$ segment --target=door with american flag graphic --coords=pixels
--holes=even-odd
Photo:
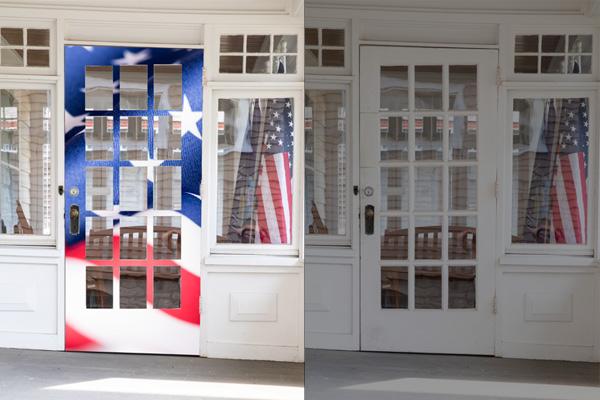
[[[66,309],[65,347],[70,351],[96,351],[175,354],[199,354],[200,294],[201,161],[202,91],[203,52],[199,49],[173,48],[134,48],[91,46],[65,46],[65,65]]]

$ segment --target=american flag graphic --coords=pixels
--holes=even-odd
[[[588,126],[589,124],[587,104],[586,99],[562,99],[559,134],[556,159],[553,168],[551,192],[552,208],[552,220],[554,231],[554,238],[556,243],[576,244],[586,244],[587,198],[588,156],[589,140]]]
[[[257,199],[258,215],[257,222],[261,243],[284,244],[291,243],[292,207],[293,136],[294,131],[291,99],[274,99],[269,101],[269,105],[266,109],[268,122],[262,150],[262,156],[260,162],[257,192]]]

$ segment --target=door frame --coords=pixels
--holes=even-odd
[[[496,311],[496,289],[499,285],[496,265],[498,252],[497,244],[500,233],[499,220],[503,214],[498,196],[498,173],[502,172],[503,154],[499,154],[495,160],[488,167],[495,170],[494,194],[493,217],[496,222],[496,228],[489,228],[492,241],[490,246],[493,250],[490,266],[489,278],[493,293],[491,314],[492,322],[491,332],[492,336],[489,340],[492,346],[490,354],[496,354],[498,350],[499,324]],[[363,216],[363,206],[362,193],[366,184],[362,166],[363,157],[359,149],[356,164],[359,171],[359,197],[358,201],[359,215],[359,231],[357,235],[359,259],[359,285],[360,289],[358,313],[360,321],[359,326],[359,351],[370,351],[364,349],[364,313],[368,312],[365,308],[365,276],[367,272],[363,265],[364,246],[362,242]],[[423,49],[448,51],[455,50],[495,52],[497,65],[496,76],[499,77],[500,59],[500,53],[498,48],[470,46],[461,47],[460,45],[442,47],[434,45],[429,46],[423,45],[373,43],[359,45],[358,65],[362,64],[362,51],[366,48],[390,47],[396,49]],[[490,116],[492,129],[487,138],[495,137],[493,145],[498,146],[504,146],[502,123],[503,119],[500,114],[502,98],[497,81],[494,107],[497,114]],[[371,90],[359,96],[360,100],[355,103],[354,110],[358,113],[359,127],[356,138],[360,142],[361,133],[364,128],[363,108],[362,104],[379,96],[379,91]],[[363,86],[364,72],[359,72],[359,89]],[[481,143],[481,132],[479,132],[478,143]]]

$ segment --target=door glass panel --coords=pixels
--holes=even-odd
[[[85,110],[113,110],[113,68],[110,66],[90,66],[86,66],[85,79]]]
[[[476,305],[476,266],[450,266],[448,269],[448,309],[474,309]]]
[[[442,211],[443,203],[443,167],[426,166],[421,167],[415,167],[415,200],[414,209],[418,211]]]
[[[382,66],[380,76],[380,111],[408,111],[409,105],[409,99],[408,92],[409,88],[408,75],[408,66]]]
[[[343,90],[305,90],[305,161],[306,165],[305,176],[306,205],[305,232],[309,234],[331,235],[346,236],[348,220],[347,215],[348,183],[347,168],[348,158],[346,140],[346,114]]]
[[[449,167],[449,210],[477,210],[477,166],[461,166],[459,167]]]
[[[148,160],[148,122],[147,117],[129,116],[129,117],[120,117],[120,154],[121,160]]]
[[[113,171],[112,167],[86,167],[86,210],[113,210]]]
[[[146,267],[120,267],[120,309],[145,309],[146,307]]]
[[[381,267],[381,307],[385,309],[408,309],[408,267]]]
[[[181,210],[181,167],[162,166],[154,168],[154,208],[164,210]]]
[[[442,65],[434,65],[432,66],[415,66],[415,108],[418,110],[441,110],[443,105],[442,96]]]
[[[124,65],[120,67],[120,110],[147,110],[148,96],[148,69],[147,65]]]
[[[154,145],[155,159],[162,160],[181,160],[182,153],[181,121],[179,117],[167,116],[155,117],[154,130]]]
[[[442,303],[442,272],[441,267],[415,267],[415,309],[441,309]]]
[[[380,169],[381,179],[381,205],[382,211],[395,210],[404,211],[408,211],[409,203],[409,167],[383,167]]]
[[[146,217],[121,217],[119,230],[120,234],[120,259],[146,259],[147,235]]]
[[[409,152],[409,144],[408,140],[409,130],[409,119],[406,117],[386,117],[380,119],[380,144],[381,148],[380,153],[381,161],[393,160],[404,161],[408,160]]]
[[[449,116],[449,160],[477,160],[478,115],[470,115],[468,116]]]
[[[141,211],[147,209],[147,169],[144,167],[120,167],[120,174],[119,188],[120,194],[120,211]]]
[[[477,65],[449,65],[449,102],[450,110],[477,110]]]
[[[90,267],[86,267],[86,308],[90,309],[97,308],[113,308],[113,271],[112,267]]]
[[[443,118],[432,116],[421,117],[415,118],[415,160],[443,160]]]
[[[113,258],[113,222],[112,218],[96,217],[86,217],[85,223],[86,229],[86,258],[101,260]]]
[[[160,216],[158,217],[154,217],[154,237],[153,241],[154,255],[154,259],[181,259],[181,243],[182,239],[181,234],[181,217],[167,216]]]
[[[180,267],[174,266],[156,266],[154,269],[154,309],[176,309],[181,307],[181,272]]]
[[[430,260],[442,258],[443,232],[442,227],[442,216],[419,216],[415,218],[415,232],[414,236],[415,246],[415,259],[428,259]]]
[[[408,217],[387,216],[381,218],[381,249],[380,256],[382,260],[404,260],[408,259],[409,236],[408,229]]]
[[[448,259],[476,259],[476,248],[477,216],[450,216],[448,224]]]
[[[182,66],[177,64],[172,65],[154,65],[154,110],[182,110]]]
[[[101,160],[113,160],[113,154],[114,150],[113,145],[113,121],[112,117],[98,116],[89,117],[88,115],[85,122],[85,138],[86,160],[94,161]]]

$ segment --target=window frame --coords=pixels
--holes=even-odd
[[[210,109],[205,116],[205,125],[207,134],[203,134],[203,163],[207,163],[207,170],[202,183],[201,196],[204,201],[202,215],[207,227],[209,255],[268,255],[301,257],[303,244],[304,230],[303,210],[304,206],[304,130],[299,134],[294,134],[294,157],[293,176],[298,178],[293,181],[292,226],[292,242],[288,244],[259,244],[217,243],[217,227],[220,223],[216,211],[219,203],[218,188],[218,137],[216,133],[218,129],[218,103],[220,99],[277,98],[292,98],[295,104],[293,116],[294,126],[303,126],[303,109],[304,99],[301,85],[294,86],[289,84],[283,89],[266,89],[259,86],[239,84],[235,85],[224,85],[211,91],[210,98],[206,103],[210,105]],[[297,114],[301,111],[301,117]]]
[[[13,89],[48,90],[49,96],[51,117],[50,128],[50,148],[51,164],[50,184],[51,202],[50,207],[51,213],[50,224],[51,230],[50,235],[1,234],[0,235],[0,247],[8,246],[29,247],[39,246],[44,247],[56,247],[57,244],[58,232],[60,228],[57,205],[58,205],[58,195],[56,190],[58,182],[58,169],[60,164],[58,146],[63,144],[58,135],[58,109],[57,85],[49,80],[39,80],[34,82],[30,79],[24,78],[20,78],[6,79],[0,78],[0,89],[9,90]]]
[[[353,213],[353,201],[352,186],[353,178],[352,129],[351,106],[350,102],[352,98],[351,82],[337,82],[314,80],[307,81],[305,84],[305,91],[314,90],[339,90],[343,92],[346,110],[345,122],[346,164],[346,182],[347,186],[346,197],[347,204],[346,215],[346,233],[344,236],[340,235],[324,234],[310,234],[305,231],[305,241],[307,246],[335,246],[352,247],[353,228],[355,223],[352,217]],[[305,218],[310,211],[305,209]],[[305,106],[303,100],[303,111]],[[305,161],[305,170],[307,166]],[[305,204],[303,198],[303,205]]]
[[[39,76],[47,76],[56,75],[57,69],[57,38],[56,25],[54,21],[28,20],[18,20],[7,18],[0,18],[0,27],[30,29],[49,29],[49,45],[47,48],[49,52],[49,67],[19,66],[0,66],[0,74],[29,75],[34,77]],[[24,46],[24,48],[28,48],[28,46]],[[33,47],[35,49],[41,47]]]
[[[597,250],[599,247],[597,229],[600,225],[598,209],[598,201],[597,190],[600,186],[598,169],[599,163],[597,159],[600,154],[597,123],[598,89],[589,89],[589,85],[571,85],[558,88],[546,89],[541,86],[535,87],[522,87],[528,85],[516,84],[507,88],[505,104],[506,108],[503,131],[506,138],[505,143],[504,184],[507,189],[503,198],[505,202],[504,212],[506,224],[503,239],[505,254],[510,255],[552,255],[597,257]],[[513,203],[513,160],[512,156],[513,144],[513,99],[552,98],[577,98],[588,97],[590,113],[590,124],[589,128],[590,140],[588,155],[589,159],[588,188],[587,244],[583,245],[557,244],[530,244],[512,243]]]

